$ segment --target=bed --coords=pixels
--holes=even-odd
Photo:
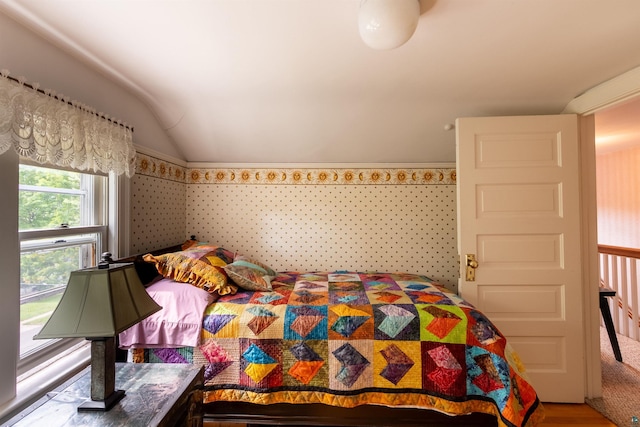
[[[544,411],[518,357],[495,326],[481,312],[425,275],[399,273],[343,271],[318,272],[274,271],[266,265],[209,243],[190,240],[181,245],[131,258],[148,292],[164,309],[121,334],[118,341],[134,363],[200,363],[205,368],[204,407],[206,421],[245,423],[249,425],[422,426],[456,425],[463,426],[534,426],[542,422]]]

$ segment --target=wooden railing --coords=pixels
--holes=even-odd
[[[602,245],[598,245],[600,266],[600,278],[603,284],[616,291],[616,296],[608,299],[615,328],[618,333],[636,340],[640,342],[640,320],[638,290],[640,286],[640,249],[636,249]]]

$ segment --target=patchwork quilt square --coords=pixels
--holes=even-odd
[[[206,385],[239,384],[239,379],[240,341],[235,338],[231,339],[220,338],[205,340],[199,347],[200,352],[205,359],[203,365],[205,369],[204,376]]]
[[[296,273],[296,281],[313,281],[328,282],[330,273],[322,272],[303,272],[301,273]]]
[[[288,306],[285,314],[284,339],[295,340],[328,339],[328,306],[318,306],[302,305],[300,306]]]
[[[356,390],[371,387],[373,386],[373,343],[370,341],[349,341],[331,340],[329,343],[329,388],[336,390]]]
[[[328,335],[329,339],[344,340],[369,339],[373,334],[374,325],[372,307],[369,305],[355,305],[340,304],[336,305],[330,305],[328,309]]]
[[[405,292],[401,290],[391,289],[386,289],[382,290],[370,290],[366,292],[370,304],[378,305],[376,304],[413,304],[412,300],[409,298]]]
[[[228,303],[241,305],[246,304],[251,300],[254,295],[253,291],[239,291],[235,294],[231,295],[232,294],[222,296],[218,298],[218,302],[223,303]]]
[[[359,305],[366,305],[370,304],[368,299],[367,294],[364,290],[357,290],[353,291],[333,291],[329,292],[329,304],[336,305],[344,304]]]
[[[386,274],[378,274],[372,273],[370,274],[360,274],[361,280],[366,291],[374,291],[397,290],[402,290],[398,284],[390,275]]]
[[[497,328],[486,316],[477,310],[464,308],[467,315],[468,322],[467,341],[469,345],[483,347],[492,352],[498,354],[503,354],[506,341]]]
[[[405,289],[405,293],[411,300],[415,304],[427,304],[450,305],[454,305],[446,296],[446,295],[439,291],[434,291],[433,288],[425,288],[427,289],[419,290]]]
[[[345,281],[329,281],[329,291],[364,291],[364,287],[362,282],[353,280],[354,281],[343,280]]]
[[[182,348],[163,348],[151,349],[148,353],[145,359],[145,362],[150,363],[192,363],[193,359],[193,348],[189,347],[184,347]]]
[[[291,294],[291,290],[287,289],[279,288],[270,292],[266,292],[258,291],[254,292],[250,299],[246,302],[252,304],[269,305],[284,305],[288,304]]]
[[[299,290],[294,290],[291,294],[289,298],[289,305],[309,305],[322,306],[327,305],[328,301],[328,294],[325,292],[314,292],[304,289]]]
[[[240,385],[251,387],[264,388],[276,387],[281,386],[283,381],[282,374],[282,363],[281,340],[262,340],[240,339],[240,377],[239,381]]]
[[[373,305],[374,315],[374,340],[388,340],[419,341],[421,336],[420,329],[420,318],[416,307],[411,304],[389,304],[385,305]]]
[[[422,370],[422,351],[420,342],[394,341],[390,340],[388,341],[374,341],[374,386],[380,388],[415,389],[419,389],[423,387]]]
[[[326,293],[328,290],[328,281],[324,281],[316,280],[315,281],[309,280],[298,280],[295,284],[294,291],[302,291],[322,293]]]
[[[465,313],[461,308],[454,306],[447,305],[415,304],[420,320],[420,336],[422,341],[432,341],[454,343],[466,343],[467,335],[467,326],[468,320]]]
[[[508,403],[509,397],[512,391],[511,371],[505,360],[497,355],[479,347],[472,346],[467,348],[466,357],[466,361],[468,366],[467,385],[469,392],[475,395],[490,397],[496,402],[499,408],[503,409]]]
[[[322,387],[328,382],[328,341],[324,340],[307,340],[303,341],[289,340],[283,340],[283,366],[284,376],[283,381],[285,386],[301,386]]]
[[[335,272],[327,274],[327,280],[330,282],[361,282],[360,274],[356,273],[348,272]]]
[[[238,337],[240,328],[239,318],[246,306],[233,303],[219,303],[217,304],[209,305],[205,311],[203,318],[203,329],[201,334],[203,339],[216,338],[225,338]]]
[[[467,361],[466,346],[462,344],[452,344],[433,342],[422,342],[422,378],[424,387],[432,390],[437,394],[455,397],[461,397],[467,395]]]
[[[242,313],[239,320],[242,327],[239,331],[238,337],[246,338],[283,339],[283,334],[286,309],[286,305],[268,305],[256,304],[258,305],[248,304]]]

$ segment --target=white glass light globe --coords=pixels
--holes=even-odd
[[[419,0],[362,0],[359,11],[358,22],[361,39],[371,48],[383,50],[396,48],[407,42],[416,30],[420,14],[420,7]]]

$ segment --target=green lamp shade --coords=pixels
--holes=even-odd
[[[154,313],[162,309],[147,293],[138,276],[133,264],[111,264],[106,268],[90,268],[71,272],[68,284],[60,302],[46,324],[34,338],[43,339],[74,337],[92,338],[113,337]]]

